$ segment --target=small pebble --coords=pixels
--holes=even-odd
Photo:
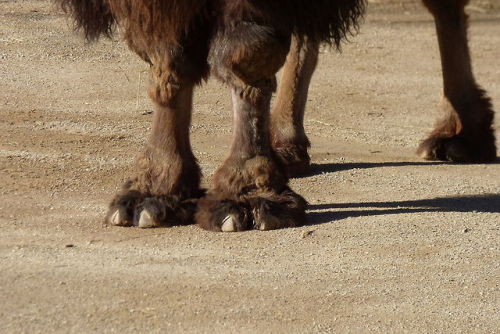
[[[306,230],[308,231],[303,231],[301,235],[302,238],[305,238],[313,234],[314,231],[312,230]]]

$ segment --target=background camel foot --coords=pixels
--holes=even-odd
[[[417,152],[422,158],[429,160],[436,160],[449,161],[463,163],[479,163],[492,162],[496,160],[496,149],[493,135],[489,140],[484,139],[480,142],[475,140],[471,140],[462,135],[457,135],[450,137],[436,135],[432,135],[421,143]]]
[[[496,151],[495,138],[493,126],[494,111],[490,100],[482,89],[474,87],[467,92],[468,99],[451,99],[444,97],[440,104],[440,110],[445,116],[437,125],[434,131],[419,146],[417,153],[422,157],[429,160],[437,160],[450,161],[464,163],[479,163],[492,162],[496,160]]]
[[[288,144],[276,144],[273,148],[276,154],[276,156],[281,163],[285,169],[288,177],[290,178],[303,176],[307,174],[310,170],[310,157],[308,151],[309,144],[304,145]]]

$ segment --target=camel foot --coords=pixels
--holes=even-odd
[[[274,148],[277,157],[285,169],[288,177],[291,178],[300,177],[306,175],[310,170],[310,157],[307,150],[308,145],[283,144],[277,144]]]
[[[116,196],[110,205],[105,221],[107,224],[115,226],[136,226],[142,228],[151,228],[165,226],[186,225],[194,223],[194,214],[198,199],[202,194],[197,198],[182,199],[172,195],[159,195],[143,194],[138,191],[128,190]]]
[[[280,193],[272,192],[263,192],[248,194],[237,199],[229,199],[234,196],[228,196],[221,192],[213,191],[209,192],[206,196],[199,200],[196,216],[196,222],[203,228],[207,230],[225,232],[236,232],[254,229],[261,230],[270,230],[282,228],[300,226],[306,223],[305,207],[307,203],[301,196],[287,188]]]
[[[451,137],[436,136],[432,136],[423,141],[420,145],[417,152],[422,158],[429,160],[438,160],[455,162],[460,163],[484,163],[496,161],[496,148],[494,142],[494,137],[487,140],[477,141],[472,141],[465,137],[460,135],[456,135]]]

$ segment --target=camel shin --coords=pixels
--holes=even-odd
[[[291,177],[300,175],[305,173],[309,167],[310,163],[310,159],[307,151],[310,146],[310,143],[306,135],[304,127],[304,116],[308,93],[310,83],[317,64],[319,52],[319,43],[306,38],[300,38],[293,36],[290,49],[283,69],[276,99],[271,115],[271,135],[273,147],[282,163],[287,166],[287,171]]]
[[[134,225],[145,228],[161,226],[183,225],[192,223],[197,200],[202,194],[199,188],[201,175],[200,170],[190,146],[189,133],[194,82],[179,79],[179,73],[170,71],[171,62],[165,62],[156,57],[151,57],[155,63],[151,71],[152,80],[150,92],[150,96],[156,107],[153,116],[152,132],[144,151],[138,158],[136,175],[126,183],[123,190],[117,194],[111,203],[106,220],[110,225],[127,226]]]
[[[425,158],[456,161],[487,162],[496,160],[496,152],[494,132],[492,127],[494,114],[490,99],[486,95],[485,91],[477,85],[473,74],[467,37],[467,16],[464,10],[467,0],[447,0],[443,1],[429,0],[424,0],[424,3],[434,17],[440,51],[443,77],[443,96],[440,107],[444,113],[444,117],[437,125],[430,137],[419,146],[419,154]]]

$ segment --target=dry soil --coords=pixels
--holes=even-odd
[[[80,35],[72,33],[66,18],[46,0],[1,0],[0,9],[0,333],[319,333],[402,332],[495,333],[500,328],[499,291],[500,164],[461,165],[422,161],[414,154],[418,142],[433,128],[441,89],[440,63],[432,17],[413,1],[372,1],[360,34],[344,46],[342,55],[325,47],[312,84],[305,123],[312,142],[313,171],[309,176],[291,181],[291,185],[310,202],[307,227],[264,232],[254,231],[230,234],[210,233],[193,226],[146,230],[102,226],[107,203],[132,170],[134,158],[144,145],[151,122],[151,104],[146,96],[147,68],[118,38],[86,46]],[[197,89],[192,134],[194,148],[208,184],[211,175],[227,154],[231,132],[230,96],[226,88],[212,80]],[[475,0],[467,10],[471,15],[470,41],[476,76],[500,109],[500,2]]]

